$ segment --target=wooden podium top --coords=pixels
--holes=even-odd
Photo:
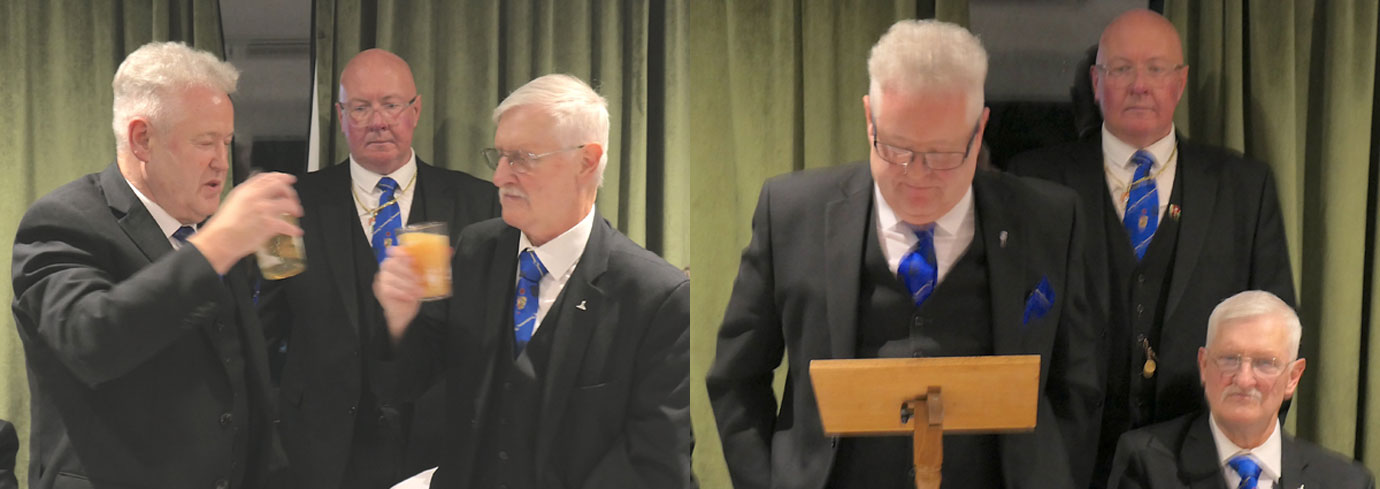
[[[915,418],[926,419],[922,412],[903,423],[901,413],[904,403],[925,396],[930,387],[939,386],[943,395],[943,432],[994,433],[1032,430],[1036,423],[1040,360],[1038,355],[1009,356],[815,360],[810,363],[810,373],[825,433],[835,436],[910,434],[914,431]]]

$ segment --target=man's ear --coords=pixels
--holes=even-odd
[[[595,174],[599,172],[599,163],[604,153],[604,149],[602,145],[598,143],[586,143],[580,150],[581,157],[578,175],[583,179]]]
[[[151,161],[151,141],[153,129],[147,120],[141,117],[135,117],[129,121],[127,128],[127,145],[133,155],[140,161],[147,162]]]

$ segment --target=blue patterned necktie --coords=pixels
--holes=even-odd
[[[515,356],[520,354],[532,337],[537,319],[539,296],[539,283],[542,277],[548,273],[546,269],[532,249],[528,248],[519,255],[519,275],[515,297],[514,312]]]
[[[372,219],[371,244],[376,255],[377,262],[381,263],[386,257],[386,251],[388,247],[397,244],[397,232],[401,225],[400,209],[394,196],[398,186],[396,181],[388,177],[382,177],[376,187],[382,190],[378,206]]]
[[[1259,477],[1262,471],[1260,467],[1251,456],[1243,454],[1232,458],[1228,461],[1228,465],[1238,473],[1241,477],[1241,481],[1236,489],[1256,489]]]
[[[919,241],[914,248],[903,257],[899,265],[898,274],[910,293],[916,308],[920,307],[933,291],[937,281],[937,268],[934,245],[934,229],[932,224],[923,228],[914,231]]]
[[[190,226],[181,226],[172,234],[172,238],[176,239],[180,244],[186,244],[188,240],[196,231]]]
[[[1153,157],[1146,150],[1137,150],[1130,161],[1137,166],[1128,189],[1128,198],[1123,220],[1138,260],[1143,258],[1157,228],[1159,215],[1159,199],[1155,181],[1150,172],[1154,162]]]

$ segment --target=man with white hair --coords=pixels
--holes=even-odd
[[[706,381],[735,488],[913,488],[912,443],[908,437],[832,438],[824,436],[808,370],[813,359],[1037,354],[1041,357],[1037,422],[1033,433],[997,435],[951,435],[944,437],[942,478],[946,487],[1082,487],[1091,467],[1079,455],[1093,447],[1102,380],[1095,367],[1097,340],[1087,319],[1075,195],[1053,185],[975,169],[988,112],[982,99],[988,58],[978,39],[961,27],[937,21],[902,20],[891,27],[873,48],[867,64],[872,85],[862,102],[871,150],[869,161],[777,177],[765,183],[718,339],[717,354]],[[785,394],[779,406],[771,383],[784,351],[788,360]]]
[[[263,487],[283,458],[276,441],[263,335],[249,301],[249,277],[259,272],[245,257],[276,234],[301,235],[301,230],[281,217],[302,214],[289,174],[261,173],[240,184],[221,202],[228,171],[234,112],[229,94],[235,92],[238,70],[208,53],[177,43],[150,43],[131,53],[121,64],[113,81],[117,162],[59,188],[35,202],[20,222],[13,251],[13,311],[26,354],[32,401],[30,488],[41,489],[64,487]]]
[[[1208,413],[1193,413],[1123,434],[1118,442],[1108,484],[1112,488],[1136,488],[1233,487],[1241,489],[1313,488],[1373,488],[1373,478],[1366,468],[1312,443],[1284,434],[1278,415],[1282,403],[1294,394],[1305,368],[1305,360],[1298,357],[1302,326],[1293,308],[1271,293],[1257,290],[1238,293],[1220,303],[1208,318],[1206,344],[1198,349],[1197,366],[1206,397]]]
[[[448,439],[431,487],[588,488],[640,487],[655,488],[693,487],[690,462],[692,439],[688,407],[689,281],[683,273],[614,230],[597,212],[594,203],[607,159],[609,125],[606,101],[585,83],[569,75],[546,75],[519,87],[494,110],[495,147],[485,151],[500,198],[503,217],[475,224],[462,231],[453,262],[456,278],[452,299],[419,309],[421,287],[408,254],[392,247],[375,280],[375,289],[397,349],[404,398],[419,391],[436,371],[444,369],[448,387]]]

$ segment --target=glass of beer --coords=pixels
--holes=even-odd
[[[270,280],[278,280],[294,276],[305,270],[306,266],[304,242],[301,236],[277,235],[272,238],[256,251],[257,260],[263,276]],[[296,225],[298,219],[290,215],[284,215],[282,219]]]
[[[424,301],[444,299],[451,295],[451,276],[449,239],[445,222],[428,222],[409,225],[399,230],[398,243],[411,258],[416,272],[421,279],[424,289]]]

